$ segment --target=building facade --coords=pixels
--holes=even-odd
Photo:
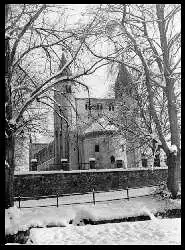
[[[130,151],[127,150],[127,142],[118,132],[116,127],[111,124],[110,120],[119,112],[120,104],[124,100],[127,105],[134,108],[135,103],[132,97],[131,79],[125,67],[121,66],[118,76],[115,83],[115,98],[76,98],[73,88],[73,83],[69,82],[58,82],[55,87],[54,94],[55,103],[54,106],[54,141],[47,145],[40,145],[40,149],[35,150],[36,145],[30,144],[30,171],[37,161],[37,170],[47,170],[64,169],[68,170],[87,169],[91,168],[102,169],[122,167],[124,168],[141,167],[142,163],[141,154],[137,148]],[[60,69],[66,63],[65,58],[63,55],[61,62]],[[65,74],[70,74],[70,72],[65,72]]]

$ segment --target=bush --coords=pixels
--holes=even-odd
[[[167,186],[167,184],[166,183],[162,183],[162,184],[154,189],[153,193],[152,193],[155,198],[161,199],[163,200],[171,198],[171,194],[168,189]]]

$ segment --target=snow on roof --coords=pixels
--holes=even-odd
[[[89,158],[89,161],[96,161],[96,159],[94,158]]]
[[[31,162],[37,162],[37,159],[31,159]]]
[[[105,131],[116,131],[117,129],[114,125],[110,125],[107,120],[104,119],[106,118],[101,117],[103,118],[100,118],[92,123],[84,132],[84,134],[91,133],[89,132]]]

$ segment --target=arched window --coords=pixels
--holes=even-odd
[[[115,163],[115,157],[112,155],[110,158],[112,164]]]

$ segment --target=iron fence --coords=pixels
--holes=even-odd
[[[63,205],[82,204],[87,203],[93,203],[95,206],[96,202],[102,202],[118,200],[126,199],[129,200],[132,198],[147,196],[149,196],[152,194],[147,194],[134,196],[130,196],[129,190],[136,189],[138,189],[148,187],[158,187],[162,185],[164,185],[163,181],[162,183],[161,183],[157,185],[149,185],[145,186],[133,187],[131,188],[127,187],[124,189],[116,189],[110,190],[104,191],[106,190],[99,191],[101,190],[95,191],[93,188],[91,192],[75,193],[65,194],[59,195],[57,191],[55,195],[39,196],[25,197],[17,196],[19,197],[14,197],[14,201],[18,201],[18,207],[21,208],[30,208],[35,206],[27,207],[25,207],[21,206],[21,201],[32,200],[37,200],[49,198],[56,198],[56,202],[55,205],[51,204],[43,205],[34,207],[43,207],[54,206],[59,207],[59,197],[73,196],[77,195],[92,194],[92,199],[89,201],[81,202],[73,203],[75,202],[60,204]],[[104,193],[113,192],[115,191],[119,191],[123,192],[124,196],[126,192],[126,197],[109,199],[105,200],[96,200],[96,194],[100,193]]]

